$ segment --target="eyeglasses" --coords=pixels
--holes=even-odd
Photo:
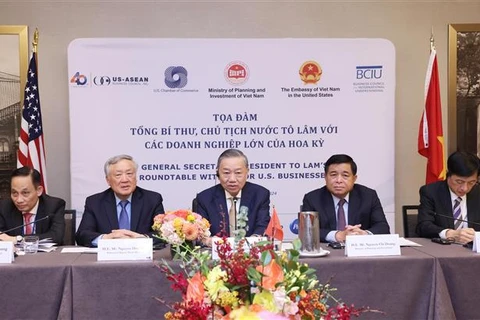
[[[476,180],[466,181],[459,179],[452,180],[456,186],[462,186],[466,184],[468,188],[472,187],[478,183],[478,181]]]

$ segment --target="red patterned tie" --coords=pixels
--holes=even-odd
[[[26,224],[30,223],[30,220],[33,214],[31,213],[25,213],[23,214],[24,220],[24,224]],[[32,234],[33,228],[32,229],[33,224],[30,224],[25,226],[25,235],[29,235]]]

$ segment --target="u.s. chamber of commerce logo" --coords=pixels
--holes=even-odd
[[[88,80],[87,76],[84,75],[77,71],[70,79],[69,83],[75,86],[84,86],[88,84]]]
[[[323,72],[321,67],[317,62],[313,61],[307,61],[301,65],[299,72],[300,78],[304,83],[305,84],[315,84],[319,81],[321,77]]]
[[[290,230],[293,234],[298,234],[298,219],[294,219],[290,224],[289,226]]]
[[[225,67],[224,74],[225,78],[230,84],[235,85],[241,85],[248,81],[249,75],[249,71],[248,66],[244,63],[240,61],[235,61],[230,63]]]
[[[169,66],[165,71],[165,82],[166,86],[172,89],[176,89],[183,88],[186,86],[188,73],[186,69],[182,66]]]

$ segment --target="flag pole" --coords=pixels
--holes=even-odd
[[[37,51],[38,42],[39,34],[38,28],[36,28],[33,36],[32,45],[32,51],[36,53]]]
[[[433,31],[433,25],[431,30],[430,45],[430,52],[434,50],[435,50],[434,38]]]

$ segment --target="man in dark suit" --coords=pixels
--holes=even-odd
[[[475,230],[480,231],[480,191],[478,184],[478,179],[480,166],[478,157],[473,154],[465,152],[455,152],[448,157],[446,180],[432,183],[421,187],[419,191],[420,195],[420,206],[418,212],[418,221],[416,231],[421,237],[434,238],[452,239],[456,242],[463,244],[474,240],[475,234]],[[464,220],[469,222],[463,222],[459,220]]]
[[[151,237],[153,233],[152,227],[154,215],[164,213],[162,196],[158,193],[137,187],[136,175],[138,166],[131,156],[125,155],[120,155],[111,158],[105,164],[104,169],[107,182],[110,188],[100,193],[90,196],[86,199],[84,212],[76,236],[77,244],[85,246],[97,246],[99,238],[108,239]]]
[[[62,244],[65,230],[64,214],[65,208],[65,201],[59,198],[49,196],[43,193],[44,189],[41,185],[41,176],[38,171],[29,167],[23,167],[14,170],[11,175],[11,198],[0,201],[0,231],[6,230],[32,222],[38,221],[22,228],[19,228],[5,234],[0,234],[0,240],[6,241],[21,242],[24,235],[35,234],[41,239],[51,238],[54,243]]]
[[[319,213],[320,227],[320,240],[323,242],[341,242],[345,241],[347,235],[386,234],[390,232],[380,201],[375,190],[371,189],[359,184],[355,184],[357,168],[356,164],[350,156],[343,154],[338,154],[330,157],[325,164],[325,176],[326,186],[312,191],[308,193],[304,196],[302,208],[303,211],[316,211]]]
[[[247,157],[240,150],[232,149],[228,149],[219,156],[217,163],[217,175],[220,183],[199,193],[196,198],[197,206],[196,211],[208,220],[211,225],[210,230],[212,235],[225,236],[234,236],[233,232],[238,226],[238,220],[244,209],[248,207],[248,216],[246,236],[257,235],[263,235],[264,232],[270,220],[269,210],[270,198],[270,192],[265,188],[261,186],[247,181],[249,169]]]

